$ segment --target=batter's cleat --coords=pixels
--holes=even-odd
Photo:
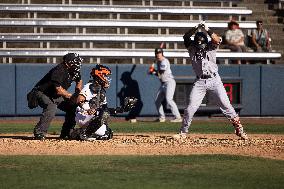
[[[46,138],[44,134],[42,133],[38,133],[40,134],[34,134],[34,139],[37,140],[45,140]]]
[[[130,119],[130,121],[129,119],[130,123],[137,123],[137,119]]]
[[[180,140],[188,138],[187,137],[187,133],[179,133],[172,136],[172,137],[177,140]]]
[[[173,123],[178,123],[182,122],[182,118],[176,118],[172,120],[169,121]]]
[[[248,139],[248,137],[246,133],[244,131],[242,126],[238,126],[240,127],[236,127],[235,130],[235,134],[241,138],[241,139],[246,140]]]
[[[166,119],[164,118],[160,118],[156,121],[163,123],[161,122],[166,122]]]

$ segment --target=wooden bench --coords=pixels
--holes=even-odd
[[[198,15],[200,20],[209,15],[217,15],[228,16],[228,19],[232,19],[236,15],[240,21],[242,15],[251,15],[252,11],[244,7],[169,7],[161,6],[157,7],[149,6],[121,6],[99,5],[56,5],[48,4],[44,5],[38,4],[25,5],[17,4],[3,4],[0,7],[0,11],[6,13],[28,13],[29,19],[33,13],[33,18],[37,18],[37,13],[50,13],[48,14],[57,13],[69,13],[69,18],[72,18],[72,13],[76,13],[76,19],[80,19],[80,13],[88,13],[105,14],[109,14],[110,19],[114,18],[113,13],[116,19],[120,19],[120,14],[138,14],[149,15],[150,19],[154,19],[153,15],[157,15],[157,19],[160,20],[162,19],[162,15],[184,15],[182,16],[190,15],[190,20],[193,20],[193,15]]]
[[[24,49],[26,50],[20,49],[0,49],[0,57],[3,57],[3,63],[7,63],[6,58],[8,58],[8,63],[13,63],[13,58],[19,58],[38,57],[42,58],[43,57],[47,58],[47,62],[51,63],[50,59],[51,57],[54,64],[56,61],[56,57],[61,57],[68,52],[75,52],[79,53],[82,57],[86,57],[91,58],[96,57],[97,60],[96,63],[100,63],[100,58],[112,58],[119,59],[130,58],[133,60],[132,63],[136,63],[136,59],[139,59],[139,63],[143,65],[143,58],[154,58],[153,49],[70,49],[66,50],[58,49]],[[249,52],[244,53],[223,51],[217,52],[217,59],[225,60],[226,63],[229,60],[239,59],[246,60],[267,60],[268,65],[270,62],[270,60],[277,59],[281,58],[281,54],[273,52],[269,53]],[[188,58],[188,52],[185,50],[170,50],[166,49],[164,52],[164,55],[169,58],[182,58],[185,65]],[[92,59],[90,59],[90,63],[94,63]]]

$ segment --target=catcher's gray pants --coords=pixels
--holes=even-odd
[[[182,126],[180,130],[183,133],[187,133],[189,129],[193,117],[195,113],[200,106],[204,97],[205,96],[207,92],[211,95],[213,103],[214,103],[219,106],[223,114],[229,119],[230,119],[234,118],[238,116],[235,111],[230,102],[220,77],[217,73],[216,77],[211,78],[207,79],[197,79],[194,84],[192,90],[190,94],[188,107],[185,109],[184,114]]]
[[[164,110],[162,105],[162,101],[166,98],[166,101],[170,108],[172,113],[175,117],[176,118],[181,118],[181,116],[180,114],[177,106],[173,99],[174,94],[176,85],[176,83],[174,79],[172,79],[167,82],[163,83],[162,84],[159,89],[156,97],[155,104],[160,118],[165,118],[165,115]]]
[[[66,136],[69,134],[70,130],[71,129],[76,125],[75,118],[75,110],[76,106],[75,106],[69,102],[64,100],[63,97],[52,99],[50,98],[40,91],[37,91],[37,97],[39,102],[39,106],[44,109],[43,110],[39,121],[37,124],[34,129],[34,134],[46,134],[51,122],[55,116],[58,107],[62,111],[66,112],[65,118],[65,122],[63,124],[61,132],[61,135]]]

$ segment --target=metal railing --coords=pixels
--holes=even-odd
[[[1,4],[0,9],[1,12],[9,13],[13,12],[22,13],[33,13],[33,18],[37,18],[37,13],[76,13],[76,18],[79,19],[79,13],[87,13],[106,14],[110,14],[112,19],[113,15],[111,14],[116,14],[116,19],[120,19],[120,14],[143,14],[150,15],[150,19],[153,19],[153,14],[158,14],[158,20],[161,20],[161,16],[166,14],[177,15],[191,15],[191,21],[193,15],[199,15],[199,20],[203,20],[204,16],[213,15],[219,15],[228,16],[231,20],[233,15],[238,16],[240,21],[242,15],[251,15],[252,11],[244,7],[180,7],[174,6],[170,7],[162,6],[122,6],[100,5],[69,5],[35,4],[28,5],[16,4]]]
[[[128,28],[145,29],[158,29],[157,34],[162,34],[161,29],[166,29],[166,34],[170,34],[170,30],[179,29],[185,29],[190,28],[195,26],[200,22],[197,20],[193,21],[189,21],[157,20],[114,20],[106,19],[107,20],[100,19],[98,20],[86,19],[29,19],[0,19],[0,27],[34,27],[34,33],[44,33],[44,28],[52,27],[61,28],[68,28],[72,27],[78,29],[76,28],[83,28],[81,33],[86,33],[86,28],[114,28],[118,29],[117,34],[121,33],[120,28],[124,28],[124,34],[128,34]],[[208,21],[207,23],[208,27],[213,28],[227,28],[227,21]],[[247,29],[252,29],[257,27],[254,21],[244,21],[239,23],[240,28]],[[76,33],[80,32],[76,29]]]
[[[132,58],[133,62],[131,63],[136,63],[136,59],[138,58],[140,64],[143,64],[143,58],[154,58],[153,49],[111,49],[70,49],[66,50],[58,49],[30,49],[26,50],[20,49],[0,49],[0,57],[3,57],[3,63],[8,63],[13,63],[13,58],[17,58],[21,57],[22,58],[33,57],[48,58],[47,62],[51,63],[50,59],[51,57],[54,64],[56,61],[56,57],[61,57],[65,54],[69,52],[75,52],[79,53],[81,57],[95,58],[97,59],[96,63],[100,63],[100,58],[114,58],[119,59],[128,58]],[[274,52],[265,53],[253,52],[232,52],[222,51],[221,48],[217,54],[217,59],[225,60],[225,64],[228,64],[228,61],[237,59],[246,60],[266,60],[269,65],[271,59],[277,59],[281,58],[281,54]],[[188,52],[185,50],[170,50],[166,49],[164,52],[164,55],[169,58],[182,58],[185,65],[188,57]],[[8,62],[6,60],[8,57]]]

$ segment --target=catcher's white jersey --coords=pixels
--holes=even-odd
[[[86,100],[85,101],[82,105],[77,107],[76,111],[76,115],[75,119],[78,125],[82,127],[88,125],[90,120],[99,113],[97,110],[96,114],[97,113],[96,115],[89,115],[86,111],[90,109],[90,102],[93,98],[97,97],[98,94],[94,92],[94,91],[90,89],[90,85],[93,83],[87,83],[83,88],[79,94],[84,96]],[[101,105],[106,104],[107,104],[107,100],[105,96],[104,99],[102,102],[100,102]]]

